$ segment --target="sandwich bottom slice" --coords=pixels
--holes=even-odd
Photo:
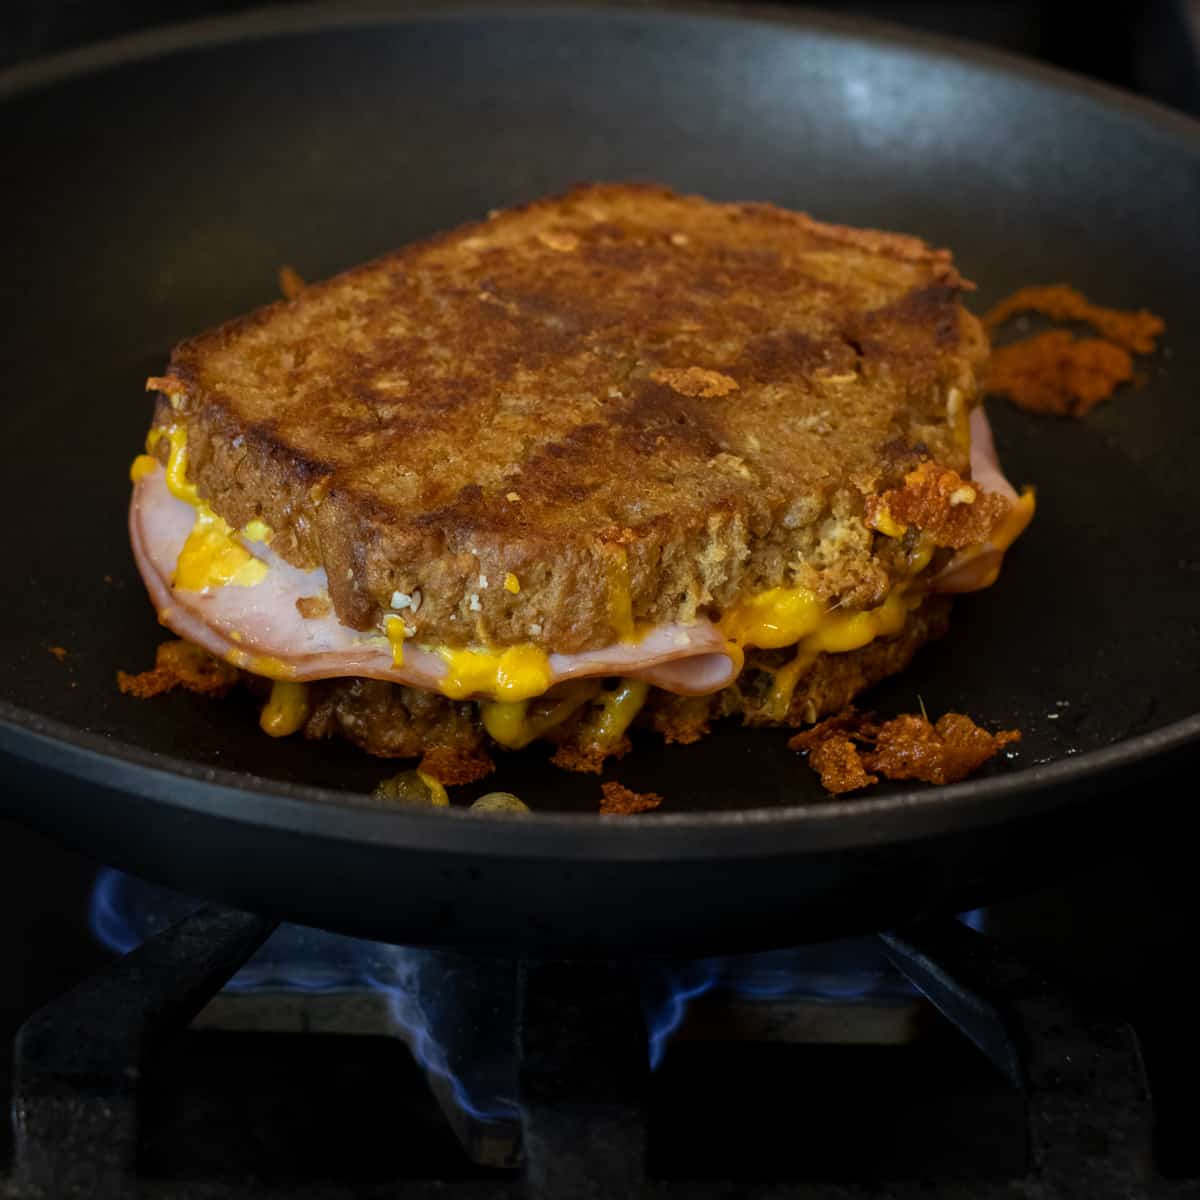
[[[903,669],[923,643],[946,632],[953,595],[992,585],[1006,551],[1034,514],[1033,493],[1018,495],[1000,471],[975,380],[988,348],[947,255],[906,237],[829,226],[765,205],[717,205],[661,190],[597,184],[390,255],[177,347],[167,374],[148,383],[160,395],[145,452],[133,462],[132,550],[162,624],[230,667],[263,699],[261,727],[274,736],[344,737],[375,756],[435,760],[443,782],[464,782],[490,768],[490,753],[551,741],[560,766],[592,772],[626,751],[635,725],[689,743],[727,716],[755,725],[803,726],[842,708],[866,687]]]

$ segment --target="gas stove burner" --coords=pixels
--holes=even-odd
[[[1135,1040],[1126,1026],[1084,1018],[1064,994],[989,938],[954,920],[826,948],[752,957],[754,971],[740,963],[741,990],[720,986],[730,960],[689,965],[692,974],[664,964],[487,961],[395,948],[386,986],[360,972],[338,984],[326,967],[311,967],[307,989],[282,988],[278,957],[260,956],[274,926],[260,916],[207,908],[184,917],[31,1018],[19,1033],[14,1103],[17,1158],[5,1195],[54,1197],[142,1195],[148,1126],[157,1118],[146,1095],[164,1044],[192,1021],[198,1034],[237,1031],[286,1039],[289,1032],[371,1035],[389,1031],[407,1041],[477,1167],[453,1179],[404,1179],[402,1196],[546,1197],[781,1197],[794,1194],[779,1179],[691,1177],[654,1145],[681,1138],[663,1130],[655,1096],[662,1077],[687,1073],[686,1055],[711,1043],[747,1054],[756,1045],[777,1055],[796,1042],[839,1054],[870,1043],[895,1054],[929,1028],[950,1028],[932,1014],[935,1008],[972,1042],[1025,1105],[1026,1166],[1002,1179],[888,1182],[888,1195],[1018,1197],[1167,1195],[1178,1189],[1153,1176],[1150,1106]],[[506,1028],[512,1086],[502,1108],[485,1107],[463,1084],[456,1065],[470,1060],[462,1029],[488,1029]],[[169,1196],[181,1198],[296,1194],[263,1178],[172,1180]],[[383,1196],[381,1180],[349,1179],[312,1191],[321,1196]],[[880,1194],[878,1179],[840,1179],[820,1193],[846,1198]],[[796,958],[823,963],[822,996],[796,989]],[[702,1104],[682,1138],[695,1142],[705,1119]],[[829,994],[832,975],[859,988],[841,997]],[[674,1019],[686,993],[693,992],[691,1010]],[[410,1025],[416,1012],[426,1021],[424,1036]],[[795,1088],[818,1086],[816,1076],[794,1080]],[[403,1158],[402,1128],[389,1150]],[[712,1155],[700,1144],[692,1168]],[[662,1055],[670,1023],[675,1037]],[[656,1054],[663,1070],[651,1077]]]

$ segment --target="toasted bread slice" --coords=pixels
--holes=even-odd
[[[863,609],[881,603],[897,571],[865,519],[866,499],[900,483],[914,450],[967,475],[965,423],[987,341],[958,298],[965,285],[947,255],[908,237],[828,225],[765,204],[717,204],[652,186],[590,185],[405,248],[179,345],[173,354],[154,423],[187,429],[188,475],[214,510],[236,527],[258,518],[274,530],[273,549],[297,567],[324,566],[336,614],[355,629],[377,629],[396,592],[422,599],[405,613],[419,642],[454,645],[534,642],[551,651],[572,652],[608,645],[635,625],[693,621],[767,587],[799,584],[833,604]]]

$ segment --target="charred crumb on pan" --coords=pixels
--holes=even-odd
[[[664,798],[656,792],[638,793],[615,781],[608,781],[601,784],[601,798],[599,808],[600,814],[611,815],[631,815],[651,811],[661,806]]]

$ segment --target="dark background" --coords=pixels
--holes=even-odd
[[[1168,1061],[1196,1063],[1200,1042],[1187,983],[1198,908],[1192,884],[1195,853],[1191,841],[1148,826],[1131,831],[1129,848],[1061,885],[990,909],[988,926],[1092,996],[1099,1006],[1126,1016],[1138,1027],[1154,1077]],[[1072,70],[1200,116],[1200,0],[1156,0],[1085,7],[1066,3],[963,3],[886,3],[825,5],[832,12],[862,15],[973,40]],[[0,992],[0,1045],[29,1012],[109,957],[91,942],[84,916],[96,865],[7,822],[0,822],[0,939],[8,976]],[[0,68],[107,38],[169,23],[229,14],[252,6],[233,0],[184,0],[178,3],[20,0],[0,8]],[[1190,803],[1191,780],[1182,776],[1175,782],[1181,807]],[[0,1087],[5,1057],[0,1053]]]

